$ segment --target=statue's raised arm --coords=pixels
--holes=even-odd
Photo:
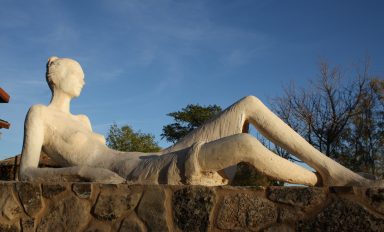
[[[106,147],[104,137],[91,131],[91,126],[87,117],[83,115],[74,115],[70,113],[70,102],[72,98],[79,96],[84,84],[84,74],[79,64],[75,61],[70,59],[53,57],[47,63],[47,81],[52,93],[52,100],[48,106],[38,105],[31,107],[25,122],[25,131],[20,173],[20,177],[25,180],[42,181],[51,179],[69,180],[73,177],[88,181],[119,183],[125,180],[130,183],[151,184],[185,184],[218,185],[226,184],[231,180],[221,171],[245,161],[255,167],[258,171],[271,178],[286,182],[308,185],[341,186],[357,186],[380,185],[381,182],[375,182],[364,178],[334,161],[317,150],[273,113],[257,97],[249,96],[238,101],[211,120],[189,134],[173,146],[163,150],[159,153],[149,154],[137,152],[119,152]],[[249,124],[254,125],[258,131],[271,141],[293,154],[316,170],[316,174],[287,160],[275,154],[262,145],[256,138],[246,133]],[[38,160],[42,151],[64,168],[48,169],[38,168]]]

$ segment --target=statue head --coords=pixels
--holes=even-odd
[[[70,59],[66,58],[50,57],[47,62],[46,79],[49,86],[53,94],[58,91],[62,91],[63,92],[71,97],[78,97],[85,83],[84,80],[84,74],[82,69],[80,65],[77,61]]]

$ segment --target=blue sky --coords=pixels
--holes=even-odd
[[[80,61],[85,73],[86,84],[81,96],[72,102],[72,113],[88,114],[95,131],[105,135],[113,122],[130,125],[135,129],[154,134],[162,147],[169,145],[164,140],[160,140],[162,126],[172,121],[166,114],[180,109],[190,103],[229,105],[245,95],[255,95],[264,101],[280,95],[284,86],[293,81],[303,87],[318,74],[318,64],[323,58],[333,65],[344,65],[347,74],[353,63],[360,62],[367,54],[372,58],[372,74],[384,76],[384,1],[247,1],[205,0],[183,1],[159,0],[148,1],[86,0],[81,1],[69,0],[0,0],[0,86],[11,95],[10,104],[0,104],[0,118],[8,120],[12,125],[11,130],[1,130],[0,149],[0,159],[21,153],[24,117],[29,107],[38,103],[47,104],[50,99],[50,92],[45,82],[45,64],[49,56],[69,57]]]

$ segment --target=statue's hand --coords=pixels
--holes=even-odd
[[[101,168],[89,168],[81,170],[81,175],[85,176],[86,177],[92,182],[96,182],[106,184],[117,184],[124,183],[127,181],[126,180],[114,172],[107,169]]]

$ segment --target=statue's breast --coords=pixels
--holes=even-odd
[[[46,141],[43,147],[44,152],[53,159],[58,162],[62,165],[69,166],[78,165],[82,165],[86,164],[95,151],[95,145],[92,141],[92,133],[86,131],[80,130],[83,129],[79,126],[77,130],[74,128],[62,128],[61,126],[57,127],[52,124],[47,131],[46,136]]]
[[[64,166],[87,165],[94,162],[101,154],[105,146],[105,141],[103,136],[92,132],[88,125],[84,121],[79,119],[79,117],[61,113],[63,112],[52,111],[47,119],[45,123],[45,128],[43,150],[47,155]]]
[[[65,142],[71,147],[73,147],[73,149],[82,149],[84,146],[88,141],[90,136],[85,133],[81,131],[77,131],[73,133],[72,133],[67,137],[65,138]]]

